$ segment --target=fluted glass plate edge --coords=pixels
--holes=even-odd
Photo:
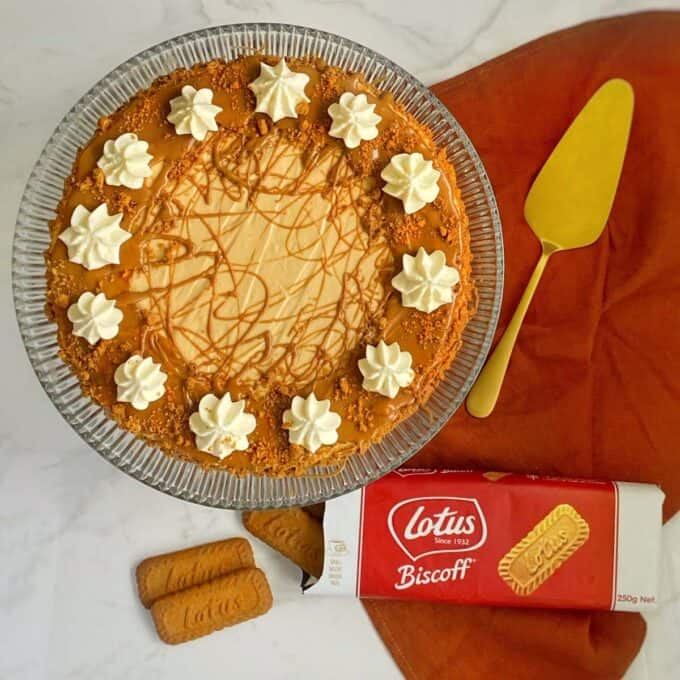
[[[314,29],[283,24],[255,23],[219,26],[182,35],[145,50],[117,67],[86,93],[65,116],[45,146],[29,178],[18,213],[13,245],[12,276],[15,308],[22,339],[35,373],[52,402],[75,431],[104,458],[137,480],[175,497],[208,506],[239,509],[301,505],[324,501],[363,486],[402,464],[424,446],[441,428],[462,403],[487,357],[499,314],[504,274],[503,246],[500,220],[493,192],[482,163],[464,131],[451,114],[425,86],[393,62],[366,47],[342,37]],[[479,296],[479,310],[464,332],[461,350],[425,406],[364,453],[353,456],[341,471],[318,468],[300,477],[273,478],[250,475],[240,477],[221,470],[207,470],[191,462],[170,457],[118,426],[101,408],[82,395],[78,380],[60,358],[55,326],[45,315],[46,290],[43,254],[49,243],[48,221],[53,217],[78,148],[91,137],[101,116],[110,113],[159,76],[181,67],[216,58],[232,59],[260,49],[285,56],[318,56],[337,66],[363,72],[368,80],[389,91],[420,121],[431,127],[437,143],[445,148],[454,165],[470,221],[473,272]]]

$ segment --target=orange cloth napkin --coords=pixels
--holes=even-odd
[[[523,203],[531,182],[574,116],[603,81],[619,75],[633,83],[636,100],[630,145],[608,229],[594,246],[552,258],[523,326],[495,412],[485,420],[474,420],[461,408],[437,438],[412,460],[415,465],[543,473],[660,483],[666,494],[665,517],[670,517],[680,506],[680,207],[680,12],[653,12],[593,22],[544,37],[433,88],[465,128],[485,164],[497,196],[503,224],[507,278],[498,334],[505,328],[538,257],[539,245],[522,218]],[[645,625],[637,614],[495,609],[419,603],[366,601],[364,606],[406,677],[422,679],[527,678],[618,678],[623,674],[644,640]]]

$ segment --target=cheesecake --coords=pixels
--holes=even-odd
[[[169,73],[100,121],[93,136],[78,153],[51,228],[51,242],[46,254],[47,314],[56,324],[61,355],[78,377],[83,391],[123,427],[171,455],[240,474],[299,475],[316,466],[336,468],[374,443],[425,404],[460,349],[463,331],[476,308],[467,217],[452,164],[429,130],[396,102],[394,96],[355,74],[314,59],[286,59],[273,55],[249,55],[231,62],[213,61]]]

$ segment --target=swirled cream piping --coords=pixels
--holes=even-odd
[[[286,410],[283,415],[283,427],[289,431],[289,441],[293,444],[299,445],[313,453],[317,451],[322,445],[332,445],[338,441],[338,435],[337,430],[342,421],[341,416],[330,410],[330,400],[320,400],[312,393],[306,398],[298,396],[293,397],[290,409]]]
[[[80,264],[89,270],[97,269],[106,265],[120,263],[120,246],[131,237],[130,233],[119,227],[123,214],[109,215],[106,204],[102,203],[92,213],[82,205],[78,205],[73,211],[69,227],[57,237],[66,244],[69,260],[74,263]]]
[[[204,141],[208,131],[218,131],[216,116],[222,111],[221,107],[212,104],[213,92],[209,87],[196,90],[192,85],[186,85],[182,88],[181,95],[170,100],[171,110],[166,119],[175,126],[175,130],[178,135],[191,134],[197,141]]]
[[[283,58],[281,59],[276,66],[270,66],[262,61],[260,65],[261,69],[259,77],[248,85],[255,95],[257,100],[255,112],[267,114],[274,122],[287,117],[297,118],[297,106],[302,103],[310,101],[304,91],[310,77],[306,74],[291,71]]]
[[[443,251],[437,250],[429,254],[420,246],[415,257],[404,253],[402,260],[403,270],[392,279],[392,286],[401,293],[402,305],[428,313],[432,312],[443,305],[454,301],[454,286],[461,280],[457,269],[446,264],[446,257]]]
[[[412,383],[415,374],[412,368],[412,357],[409,352],[401,351],[400,345],[396,342],[388,345],[381,339],[377,346],[367,345],[365,357],[358,362],[359,369],[364,379],[361,386],[368,391],[375,392],[392,399],[396,396],[400,388],[406,387]]]
[[[168,375],[161,370],[161,365],[156,363],[149,357],[144,358],[139,355],[133,355],[116,369],[114,379],[117,386],[117,398],[119,402],[129,402],[136,410],[145,410],[151,402],[158,400],[165,394],[165,383]]]
[[[245,400],[232,401],[231,396],[228,392],[221,398],[213,394],[207,394],[202,397],[197,411],[190,416],[190,428],[195,435],[196,444],[197,448],[218,458],[222,459],[234,451],[245,451],[249,446],[248,435],[254,431],[256,426],[256,418],[251,414],[245,412]]]
[[[102,339],[107,340],[117,336],[119,329],[119,325],[123,318],[123,313],[116,306],[115,300],[108,299],[104,293],[95,294],[87,291],[80,295],[76,303],[72,304],[67,311],[67,316],[73,325],[73,335],[85,338],[92,346]]]
[[[378,123],[383,119],[374,112],[375,104],[369,104],[365,94],[354,95],[350,92],[345,92],[340,97],[339,102],[331,104],[327,110],[333,121],[329,131],[330,136],[342,139],[347,148],[353,149],[359,146],[362,140],[372,140],[378,136]]]
[[[104,145],[103,154],[96,164],[104,173],[106,184],[113,186],[123,186],[133,189],[140,189],[144,183],[144,179],[152,174],[149,164],[153,156],[147,152],[149,146],[147,142],[140,140],[135,133],[124,133],[114,140],[107,140]]]
[[[421,153],[402,153],[392,157],[389,164],[381,171],[381,178],[388,183],[382,188],[384,192],[401,200],[406,214],[415,213],[427,204],[435,200],[439,192],[438,181],[441,173],[434,169],[431,160],[425,160]]]

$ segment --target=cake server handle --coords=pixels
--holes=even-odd
[[[542,253],[513,315],[511,320],[491,356],[486,363],[468,395],[466,403],[466,408],[471,415],[478,418],[485,418],[492,412],[495,406],[517,338],[520,329],[528,309],[550,256],[554,252],[554,248],[549,244],[544,243]]]

